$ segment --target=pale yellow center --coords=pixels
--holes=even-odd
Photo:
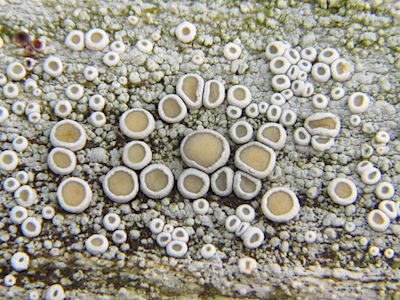
[[[21,200],[26,202],[28,199],[29,193],[25,190],[21,190],[18,194],[18,195]]]
[[[59,69],[59,64],[55,61],[51,61],[48,65],[51,70],[55,71]]]
[[[247,178],[248,177],[242,176],[240,182],[240,186],[243,192],[244,191],[246,193],[252,193],[254,192],[256,188],[256,184],[252,181]]]
[[[244,89],[239,87],[234,90],[233,94],[235,98],[235,99],[240,100],[244,100],[245,98],[245,94],[246,96]]]
[[[182,85],[183,92],[194,102],[196,101],[197,97],[196,98],[196,93],[198,86],[198,81],[196,77],[192,76],[187,76],[189,77],[184,78]]]
[[[336,185],[335,190],[335,192],[340,198],[345,199],[351,196],[352,192],[352,190],[350,186],[346,183],[344,182],[340,182]]]
[[[175,99],[171,98],[167,98],[163,103],[162,105],[162,109],[167,117],[171,118],[175,118],[176,117],[180,114],[182,110],[178,103]]]
[[[5,154],[2,159],[5,164],[10,164],[12,161],[13,160],[11,155]]]
[[[131,193],[134,187],[134,184],[132,178],[127,172],[123,171],[116,171],[110,176],[108,180],[107,185],[111,193],[115,194],[113,195],[123,196],[127,195]]]
[[[209,102],[212,103],[216,102],[219,96],[219,91],[218,84],[214,82],[211,82],[210,86],[209,95]]]
[[[238,125],[236,128],[236,135],[240,138],[246,135],[247,134],[247,130],[245,126],[243,125]]]
[[[217,186],[219,190],[224,191],[226,189],[227,183],[226,173],[224,172],[220,172],[216,180],[216,186]]]
[[[28,222],[26,226],[26,229],[30,232],[34,232],[36,229],[36,227],[34,223],[30,222]]]
[[[347,72],[348,72],[349,68],[348,64],[347,64],[343,62],[339,62],[336,67],[337,73],[339,74],[343,74]]]
[[[213,134],[207,133],[196,133],[189,137],[186,142],[183,150],[187,158],[195,162],[201,166],[206,168],[211,166],[219,160],[222,154],[223,150],[223,144],[221,140]]]
[[[278,128],[271,126],[273,127],[268,127],[263,130],[262,132],[262,136],[271,141],[276,143],[277,142],[279,141],[281,134],[280,135],[280,131]]]
[[[184,178],[184,182],[183,183],[186,190],[192,193],[199,193],[202,188],[204,184],[203,180],[197,176],[193,175],[189,175]]]
[[[12,68],[14,73],[22,73],[23,71],[23,69],[21,65],[17,64],[15,64]]]
[[[254,243],[260,240],[261,238],[260,234],[258,233],[256,233],[252,235],[250,239],[250,243]]]
[[[76,142],[79,138],[81,134],[81,133],[78,128],[72,125],[67,123],[68,124],[62,124],[56,127],[55,132],[54,134],[57,139],[57,140],[68,143],[72,143]]]
[[[60,151],[58,151],[53,154],[53,160],[57,167],[62,168],[66,168],[70,166],[71,165],[71,161],[69,156],[65,153]]]
[[[77,206],[81,204],[84,199],[85,199],[86,195],[85,189],[83,185],[79,183],[74,181],[71,181],[66,183],[63,187],[61,192],[64,202],[69,206]]]
[[[319,119],[310,121],[309,124],[309,125],[312,129],[319,128],[335,129],[336,125],[336,123],[334,119],[330,117],[326,117]]]
[[[316,142],[320,144],[326,144],[332,139],[325,137],[319,136],[315,138]]]
[[[276,192],[271,194],[268,199],[267,204],[267,206],[271,213],[278,216],[283,215],[287,213],[292,209],[293,205],[293,200],[291,196],[287,193],[283,191],[278,191]]]
[[[364,102],[364,97],[361,95],[357,95],[354,99],[354,105],[357,106],[362,106]]]
[[[168,177],[165,173],[158,169],[155,169],[147,173],[145,178],[146,186],[151,190],[155,192],[157,192],[165,188],[168,183]]]
[[[75,34],[76,35],[72,35],[71,40],[74,44],[78,44],[80,42],[80,38],[79,35]]]
[[[130,131],[139,132],[143,131],[147,128],[148,124],[148,118],[146,114],[142,111],[131,111],[131,112],[127,114],[125,120],[125,124]]]
[[[182,30],[183,35],[189,35],[190,33],[190,29],[188,27],[184,27]]]
[[[177,251],[181,251],[182,247],[180,244],[174,244],[172,248],[176,251],[179,252]]]
[[[102,38],[102,34],[101,34],[97,32],[96,32],[92,34],[91,34],[90,38],[92,42],[96,42],[95,43],[100,41]]]
[[[377,224],[383,224],[384,222],[384,220],[380,214],[375,212],[373,217],[373,221]]]
[[[258,171],[263,171],[267,169],[270,163],[271,157],[270,153],[261,147],[256,145],[252,145],[248,147],[241,151],[240,156],[241,161],[252,168]]]
[[[94,246],[98,247],[102,245],[103,243],[102,239],[98,238],[94,238],[92,239],[91,240],[91,244]]]
[[[128,150],[128,160],[133,163],[138,163],[142,161],[144,159],[145,155],[145,150],[143,146],[139,144],[133,144]]]

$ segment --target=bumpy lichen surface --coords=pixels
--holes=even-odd
[[[43,207],[51,204],[57,211],[52,221],[43,220],[41,234],[34,238],[24,238],[19,227],[10,221],[9,212],[16,204],[12,194],[0,189],[0,278],[13,273],[18,281],[11,287],[0,285],[1,298],[26,298],[31,291],[41,292],[53,284],[61,284],[69,298],[93,299],[102,296],[118,299],[159,297],[206,298],[221,296],[256,297],[347,298],[353,296],[364,298],[399,297],[400,222],[396,218],[385,232],[375,232],[367,224],[366,215],[380,203],[374,193],[375,185],[364,185],[354,168],[362,160],[369,160],[381,171],[383,180],[395,185],[396,193],[392,200],[399,202],[400,164],[399,122],[400,68],[400,5],[394,1],[317,1],[301,2],[280,0],[269,3],[218,1],[204,2],[178,1],[159,2],[97,1],[82,4],[75,1],[36,1],[0,0],[0,36],[5,41],[0,51],[0,72],[5,73],[6,66],[13,61],[22,61],[24,54],[13,42],[13,35],[20,30],[30,30],[31,34],[48,40],[47,50],[35,58],[39,64],[26,76],[37,81],[42,94],[36,97],[22,91],[17,100],[39,102],[42,120],[33,125],[25,116],[15,116],[9,108],[13,101],[0,94],[0,104],[11,111],[7,126],[0,126],[1,150],[11,149],[12,139],[21,134],[29,139],[29,148],[19,155],[20,163],[17,170],[26,170],[34,177],[30,183],[39,195],[39,202],[28,209],[30,215],[40,216]],[[106,199],[101,184],[102,178],[113,167],[121,164],[121,149],[129,140],[119,130],[118,117],[131,107],[143,107],[156,117],[156,129],[147,140],[153,152],[153,161],[167,164],[177,177],[184,167],[179,150],[180,140],[193,130],[209,128],[226,134],[234,121],[227,118],[225,112],[226,103],[215,110],[201,109],[192,112],[180,123],[171,125],[162,122],[157,115],[157,102],[166,94],[174,93],[178,77],[188,73],[200,74],[205,80],[216,79],[224,82],[226,88],[241,83],[251,90],[254,102],[266,101],[272,95],[271,74],[264,52],[267,44],[274,40],[287,40],[295,47],[336,48],[342,56],[356,65],[352,79],[341,84],[333,81],[316,85],[317,92],[329,95],[333,87],[344,86],[347,96],[331,103],[328,110],[340,116],[342,127],[333,147],[324,152],[315,151],[310,146],[297,146],[293,141],[293,128],[287,128],[288,140],[284,148],[278,152],[276,168],[282,172],[263,180],[262,193],[250,202],[232,196],[218,197],[210,193],[206,197],[210,203],[211,214],[194,215],[190,200],[183,199],[175,188],[168,198],[152,200],[139,193],[132,203],[118,204]],[[62,178],[51,172],[46,165],[47,154],[51,149],[48,132],[58,119],[52,111],[57,100],[65,99],[65,87],[75,83],[83,84],[87,94],[75,104],[69,118],[80,122],[86,129],[88,140],[85,148],[76,152],[78,164],[72,175],[85,179],[93,189],[93,200],[89,208],[80,214],[69,214],[59,207],[55,192]],[[103,53],[86,50],[75,52],[65,47],[64,38],[73,28],[87,32],[92,28],[103,28],[112,40],[122,40],[128,48],[117,67],[107,67],[102,62]],[[301,209],[298,217],[286,223],[278,224],[270,221],[261,213],[260,202],[263,193],[273,186],[289,186],[299,198]],[[263,230],[266,237],[262,247],[247,250],[239,239],[225,230],[224,221],[241,203],[249,203],[256,209],[256,226]],[[161,216],[170,224],[184,226],[191,233],[186,257],[178,259],[168,257],[164,249],[158,246],[148,227],[151,220]],[[356,203],[345,207],[335,204],[328,196],[326,186],[340,174],[350,178],[357,184],[358,196]],[[371,98],[371,108],[361,116],[363,123],[355,128],[350,125],[346,97],[356,91],[366,92]],[[120,245],[114,244],[102,227],[102,217],[110,211],[121,215],[121,228],[128,233],[128,241]],[[105,113],[108,121],[102,128],[95,128],[89,121],[88,96],[97,93],[106,97]],[[110,247],[101,257],[92,256],[85,249],[84,242],[90,235],[101,231],[109,237]],[[50,53],[60,57],[64,64],[64,74],[58,78],[42,76],[41,63]],[[298,114],[297,126],[303,126],[304,120],[315,111],[309,99],[295,97],[286,104]],[[366,155],[366,150],[378,130],[385,130],[391,135],[387,153]],[[175,38],[174,30],[183,20],[196,24],[197,34],[193,42],[184,45]],[[15,272],[10,265],[10,256],[19,251],[27,252],[32,260],[27,271]],[[239,273],[238,260],[247,255],[257,260],[258,270],[250,275]],[[243,52],[238,60],[228,61],[223,54],[224,46],[231,41],[239,42]],[[201,259],[200,248],[207,243],[214,243],[218,254],[211,260]],[[84,66],[96,66],[100,74],[98,80],[89,83],[82,75]],[[152,40],[155,47],[150,55],[135,49],[136,42],[144,38]],[[266,117],[244,118],[255,128],[266,122]],[[313,231],[318,235],[315,243],[306,243],[306,231]],[[198,65],[191,60],[196,53],[204,56],[204,64]],[[389,259],[382,254],[389,248],[394,250],[395,256]],[[138,22],[135,26],[128,22],[128,16],[137,16]],[[378,247],[381,253],[376,256],[371,255],[370,247]],[[2,183],[11,173],[1,171],[0,178]],[[231,143],[232,153],[238,148]],[[227,164],[233,165],[233,155]]]

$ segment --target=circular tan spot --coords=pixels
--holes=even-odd
[[[126,116],[124,121],[126,126],[130,131],[139,132],[144,131],[148,126],[149,121],[147,115],[142,111],[130,111]]]
[[[236,88],[233,93],[234,97],[238,100],[244,100],[246,95],[245,91],[243,90],[245,89],[240,88]]]
[[[283,215],[287,213],[292,209],[293,205],[293,200],[291,196],[287,193],[282,191],[277,191],[269,196],[267,204],[267,206],[271,213],[278,216]]]
[[[98,247],[102,245],[103,244],[103,240],[99,238],[94,238],[92,239],[91,240],[91,244],[94,246]]]
[[[376,224],[382,224],[384,223],[384,219],[382,217],[379,213],[374,213],[373,220]]]
[[[111,193],[115,194],[113,195],[123,196],[127,195],[131,193],[134,187],[134,184],[131,176],[127,173],[123,171],[119,170],[112,174],[108,179],[107,185]]]
[[[72,143],[76,142],[79,138],[81,134],[81,133],[78,128],[68,123],[58,125],[55,130],[54,135],[55,136],[57,140],[68,143]]]
[[[355,106],[362,106],[364,102],[364,97],[362,95],[358,95],[354,98],[354,102],[353,100]]]
[[[55,61],[50,61],[48,65],[51,70],[56,71],[59,69],[59,64]]]
[[[281,135],[279,129],[273,126],[269,127],[268,127],[263,130],[262,135],[266,138],[270,140],[275,143],[279,141]]]
[[[337,122],[331,117],[326,117],[319,119],[315,120],[311,120],[309,123],[309,125],[312,129],[319,128],[335,129],[336,127]]]
[[[23,201],[23,202],[27,202],[28,201],[29,193],[28,194],[27,190],[23,189],[24,190],[20,190],[18,193],[18,195],[19,199]]]
[[[128,157],[129,161],[133,163],[137,163],[141,162],[144,158],[146,153],[144,148],[142,145],[138,144],[133,144],[128,150]]]
[[[274,66],[275,64],[275,68],[279,68],[283,67],[284,64],[282,60],[278,59],[277,61],[276,59]]]
[[[220,93],[218,84],[214,82],[211,82],[210,87],[209,98],[209,102],[212,103],[216,102],[218,100]]]
[[[162,108],[166,116],[170,118],[175,118],[180,114],[182,110],[180,106],[175,99],[171,98],[169,98],[165,100],[162,105]]]
[[[336,185],[335,190],[336,195],[343,199],[345,199],[351,196],[352,192],[352,188],[346,183],[344,182],[340,182]]]
[[[66,168],[70,166],[72,162],[71,161],[70,157],[65,153],[60,151],[56,151],[53,155],[53,160],[57,167],[62,168]]]
[[[33,232],[36,230],[36,226],[33,222],[29,222],[25,225],[27,226],[25,227],[28,231]]]
[[[217,188],[221,191],[224,191],[227,187],[227,176],[225,172],[220,172],[216,180],[216,184]]]
[[[250,243],[255,243],[261,239],[261,237],[259,233],[256,233],[252,235],[250,239]]]
[[[99,42],[102,38],[103,37],[101,33],[95,32],[96,33],[92,33],[90,37],[90,40],[95,43]]]
[[[347,64],[343,62],[339,62],[336,67],[337,73],[339,74],[343,74],[347,72],[348,70],[349,69]]]
[[[3,155],[2,159],[5,164],[9,164],[13,161],[13,157],[11,155],[7,154],[6,154],[4,155]]]
[[[75,34],[77,35],[72,35],[71,40],[74,44],[78,44],[81,40],[79,36],[80,35]]]
[[[248,147],[241,151],[240,156],[241,161],[252,168],[258,171],[262,171],[266,170],[270,163],[271,156],[270,153],[261,147],[257,145],[252,145]]]
[[[247,178],[248,177],[242,176],[241,175],[240,183],[240,187],[242,191],[249,194],[253,193],[256,189],[257,187],[255,183]]]
[[[22,73],[23,71],[23,69],[21,65],[17,64],[14,64],[12,68],[14,73]]]
[[[147,187],[154,192],[156,192],[160,191],[166,187],[168,183],[168,177],[165,173],[158,169],[154,169],[146,174],[145,180],[146,184]]]
[[[188,76],[184,78],[182,85],[182,89],[185,94],[194,102],[195,102],[197,98],[196,93],[197,90],[199,85],[198,79],[194,76]]]
[[[184,178],[183,184],[186,190],[190,192],[195,194],[200,192],[204,185],[204,183],[202,179],[194,175],[189,175]]]
[[[61,193],[64,201],[68,206],[76,206],[80,205],[85,198],[86,196],[85,188],[79,183],[74,181],[70,181],[63,185]]]
[[[326,71],[324,67],[318,67],[317,70],[317,74],[322,76],[323,75],[327,74],[326,73]]]
[[[184,149],[184,152],[187,158],[195,162],[201,166],[206,168],[211,166],[217,162],[220,158],[222,154],[223,150],[223,144],[221,140],[213,134],[209,133],[196,133],[189,137],[186,142]]]
[[[247,132],[248,132],[247,128],[243,125],[238,125],[236,128],[236,133],[239,138],[246,136]]]

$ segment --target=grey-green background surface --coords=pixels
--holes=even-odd
[[[371,187],[363,185],[353,168],[362,159],[360,147],[370,143],[375,129],[387,130],[392,137],[389,154],[381,156],[374,154],[369,158],[397,188],[400,181],[399,130],[400,4],[393,1],[273,1],[269,2],[195,1],[142,2],[114,1],[0,1],[0,34],[6,44],[0,50],[0,71],[4,73],[7,62],[23,59],[20,50],[12,41],[13,34],[20,30],[28,30],[37,37],[44,36],[49,40],[48,51],[60,57],[65,65],[65,75],[55,79],[42,79],[40,70],[31,74],[38,82],[43,91],[42,96],[34,100],[40,102],[45,117],[34,129],[25,118],[10,118],[10,127],[0,126],[1,149],[9,148],[13,135],[20,134],[29,137],[31,147],[22,155],[20,167],[35,174],[34,186],[41,195],[41,202],[30,211],[38,215],[45,204],[53,205],[63,218],[62,224],[57,226],[48,221],[44,221],[41,235],[34,239],[23,238],[18,228],[9,221],[8,212],[15,205],[10,194],[0,189],[0,279],[10,273],[9,259],[14,252],[21,250],[28,252],[32,263],[27,271],[17,274],[17,284],[13,287],[0,286],[1,298],[26,299],[29,292],[36,289],[42,291],[52,284],[61,283],[70,299],[122,299],[159,297],[204,298],[227,296],[255,298],[359,298],[368,299],[398,297],[399,281],[400,224],[396,219],[385,233],[374,233],[365,222],[366,214],[378,204]],[[354,63],[356,72],[351,80],[342,84],[332,82],[317,85],[317,91],[327,93],[335,86],[344,85],[346,92],[361,91],[368,93],[372,100],[371,109],[361,117],[371,125],[371,132],[349,126],[349,113],[344,99],[333,103],[328,109],[339,115],[342,122],[342,130],[333,148],[323,153],[318,153],[306,147],[295,147],[292,138],[279,154],[277,164],[282,170],[282,176],[264,182],[263,191],[274,185],[288,185],[297,193],[302,206],[300,216],[291,222],[277,225],[267,220],[258,208],[256,221],[266,231],[266,242],[257,250],[246,250],[239,239],[226,234],[223,221],[241,201],[232,196],[222,200],[214,196],[208,197],[214,212],[207,218],[196,218],[190,214],[190,201],[184,200],[175,190],[167,205],[138,196],[129,210],[121,211],[118,205],[104,198],[99,180],[113,165],[120,163],[119,150],[127,140],[118,132],[118,116],[137,101],[155,114],[160,95],[173,92],[179,76],[191,72],[199,74],[206,80],[221,79],[227,87],[236,84],[244,84],[250,88],[255,102],[266,100],[272,93],[270,82],[271,76],[264,53],[267,43],[276,39],[285,40],[298,47],[314,46],[319,50],[328,47],[336,47],[342,56]],[[60,179],[49,171],[44,163],[49,148],[48,131],[57,119],[51,110],[55,100],[63,98],[65,86],[76,82],[81,83],[92,93],[100,87],[107,97],[106,113],[110,126],[99,132],[87,123],[88,110],[84,103],[75,109],[75,118],[85,124],[90,139],[86,148],[77,154],[80,166],[74,174],[89,181],[95,193],[95,203],[79,216],[67,214],[57,207],[55,192]],[[79,53],[66,49],[63,39],[70,30],[79,29],[85,32],[94,27],[105,28],[111,40],[120,39],[132,50],[138,39],[161,36],[152,55],[140,55],[122,58],[125,67],[106,68],[101,62],[102,54],[85,50]],[[164,162],[178,172],[182,169],[177,146],[184,130],[204,127],[225,130],[232,124],[222,108],[214,111],[196,111],[185,121],[184,127],[160,126],[150,138],[155,160]],[[83,241],[94,232],[102,215],[109,211],[115,211],[123,214],[123,223],[127,231],[136,230],[141,234],[138,239],[128,239],[130,249],[123,251],[114,245],[104,257],[92,257],[83,249]],[[195,218],[194,233],[189,243],[189,255],[182,259],[169,258],[155,242],[146,226],[152,218],[161,214],[185,227],[187,218]],[[355,179],[360,193],[353,214],[328,199],[325,187],[339,173]],[[179,43],[174,35],[174,27],[184,20],[194,23],[198,29],[196,39],[190,44]],[[222,55],[223,45],[239,38],[243,52],[239,60],[229,62]],[[238,273],[237,259],[248,255],[258,261],[259,271],[249,276]],[[313,110],[309,100],[288,102],[289,107],[297,112],[300,125]],[[96,64],[101,71],[99,84],[85,83],[82,74],[83,65]],[[211,261],[202,260],[198,251],[206,241],[212,241],[218,247],[218,257]],[[117,87],[112,84],[130,72],[138,72],[142,79],[141,83]],[[393,259],[368,254],[369,244],[381,249],[392,248],[397,253]],[[301,237],[307,229],[316,231],[319,237],[316,243],[308,246]],[[189,62],[196,50],[204,54],[205,62],[201,67]],[[96,160],[93,148],[106,149],[108,161]],[[345,222],[357,223],[357,230],[350,234],[343,229]],[[58,250],[45,249],[42,244],[48,240],[58,243]],[[128,15],[136,15],[140,22],[134,26],[127,22]],[[314,185],[321,192],[312,198],[308,193]],[[0,95],[0,102],[7,106],[13,102]],[[264,120],[259,119],[251,122],[256,129]],[[368,238],[368,245],[360,245],[361,236]],[[120,94],[129,94],[129,101],[124,101]],[[39,55],[37,62],[42,62],[47,55]],[[21,98],[29,100],[31,95],[22,93]],[[285,242],[283,231],[291,237]],[[328,235],[334,230],[336,237]],[[1,172],[0,180],[7,175]],[[398,191],[395,200],[399,201]]]

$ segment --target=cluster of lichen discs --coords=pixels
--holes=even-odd
[[[63,76],[72,69],[56,53],[46,52],[45,43],[40,45],[40,51],[48,56],[41,62],[29,57],[20,62],[14,61],[8,63],[4,74],[0,74],[0,84],[6,104],[0,107],[0,124],[6,128],[11,126],[15,118],[26,118],[30,125],[45,129],[52,117],[58,121],[51,124],[47,135],[52,149],[47,152],[45,162],[50,171],[60,177],[52,199],[57,201],[59,205],[44,205],[39,216],[33,209],[46,195],[41,195],[34,189],[35,179],[32,174],[18,169],[25,150],[30,146],[27,137],[10,133],[12,143],[0,152],[0,169],[8,176],[3,182],[4,191],[12,194],[16,204],[10,210],[10,221],[19,228],[25,238],[32,239],[41,236],[44,219],[56,226],[64,220],[59,208],[66,212],[79,215],[106,198],[118,204],[120,210],[130,212],[137,199],[159,200],[166,207],[175,185],[181,197],[190,200],[193,215],[206,217],[212,210],[206,196],[233,197],[242,203],[220,219],[228,236],[240,236],[246,249],[260,248],[269,234],[256,218],[256,209],[260,210],[270,223],[287,223],[302,214],[296,186],[269,185],[269,178],[279,176],[278,158],[289,142],[321,152],[326,151],[335,145],[335,138],[340,137],[342,122],[338,114],[329,111],[330,102],[344,99],[347,91],[341,86],[333,88],[329,95],[315,92],[316,86],[332,80],[338,83],[349,80],[354,70],[352,63],[341,57],[335,48],[326,48],[319,52],[313,47],[301,49],[292,47],[288,42],[274,41],[268,44],[265,52],[272,76],[270,85],[274,92],[266,102],[254,99],[250,87],[243,84],[226,85],[221,79],[204,80],[199,74],[190,73],[177,77],[176,92],[163,94],[158,100],[156,116],[153,107],[148,109],[137,103],[128,108],[129,95],[125,93],[118,94],[122,112],[118,117],[118,134],[111,127],[114,115],[108,115],[112,106],[100,87],[94,94],[83,82],[103,87],[100,77],[120,66],[125,67],[131,58],[127,53],[128,47],[120,40],[110,41],[108,33],[101,28],[92,28],[85,33],[77,29],[69,32],[65,38],[65,46],[76,54],[86,49],[94,52],[100,63],[83,66],[79,80],[63,85],[62,97],[51,94],[50,113],[37,102],[18,98],[25,92],[36,98],[43,94],[37,78],[52,81],[67,82]],[[152,147],[151,139],[155,134],[158,122],[169,124],[183,123],[193,114],[222,108],[230,128],[198,129],[192,128],[182,135],[179,152],[183,170],[173,170]],[[374,231],[385,231],[398,216],[400,209],[399,203],[391,200],[395,192],[394,186],[389,182],[381,180],[381,171],[370,162],[361,161],[356,171],[365,185],[376,185],[375,192],[381,203],[366,216],[367,222]],[[159,246],[164,247],[167,255],[178,258],[190,258],[189,237],[195,233],[190,220],[186,228],[171,217],[167,223],[162,215],[154,218],[146,217],[146,223]],[[109,235],[113,243],[125,251],[129,248],[127,232],[119,214],[109,211],[93,225],[95,233],[85,238],[84,247],[92,255],[106,255],[110,247]],[[329,182],[327,193],[335,204],[349,207],[357,200],[358,191],[353,179],[340,175]],[[111,137],[122,137],[125,142],[121,150],[121,160],[107,161],[107,152],[102,148],[88,149],[87,145],[103,132],[109,132]],[[361,115],[368,110],[371,100],[367,94],[357,91],[347,97],[351,126],[358,127],[362,121]],[[367,159],[372,151],[385,156],[390,137],[386,131],[376,131],[370,147],[365,147],[362,156]],[[80,166],[86,155],[91,149],[95,160],[111,166],[93,172],[100,177],[94,181],[81,174],[92,172]],[[196,37],[197,30],[195,24],[184,22],[176,26],[176,38],[183,43],[191,43]],[[149,39],[139,39],[134,47],[135,60],[154,54],[155,46]],[[296,98],[311,101],[314,111],[301,122],[298,116],[298,108],[286,104]],[[29,254],[17,251],[10,259],[11,268],[17,272],[27,270],[30,263]],[[229,62],[237,60],[243,54],[239,40],[225,45],[221,52]],[[239,271],[249,275],[257,270],[257,260],[244,256],[238,262]],[[218,249],[208,239],[200,249],[201,258],[212,259],[218,255]],[[55,284],[46,291],[46,299],[65,298],[62,286]],[[306,229],[303,240],[313,244],[318,238],[316,231]],[[122,76],[112,84],[116,89],[129,83],[127,77]],[[128,75],[130,83],[140,83],[140,73],[133,71]],[[163,76],[156,72],[155,62],[150,60],[147,66],[160,81]],[[15,275],[9,274],[3,280],[10,287],[16,283]],[[50,240],[44,245],[56,256],[58,251]],[[193,64],[200,65],[205,61],[202,56],[196,55],[192,59]],[[34,78],[27,78],[36,65],[40,71]],[[345,231],[355,231],[355,225],[349,222]],[[127,21],[133,25],[137,23],[137,18],[130,16]],[[387,258],[394,257],[389,247],[385,252]],[[288,246],[288,232],[281,237]],[[129,237],[138,237],[138,232],[130,231]],[[370,254],[376,255],[376,247],[370,247]],[[101,183],[102,191],[93,189]],[[293,131],[293,139],[287,135]]]

